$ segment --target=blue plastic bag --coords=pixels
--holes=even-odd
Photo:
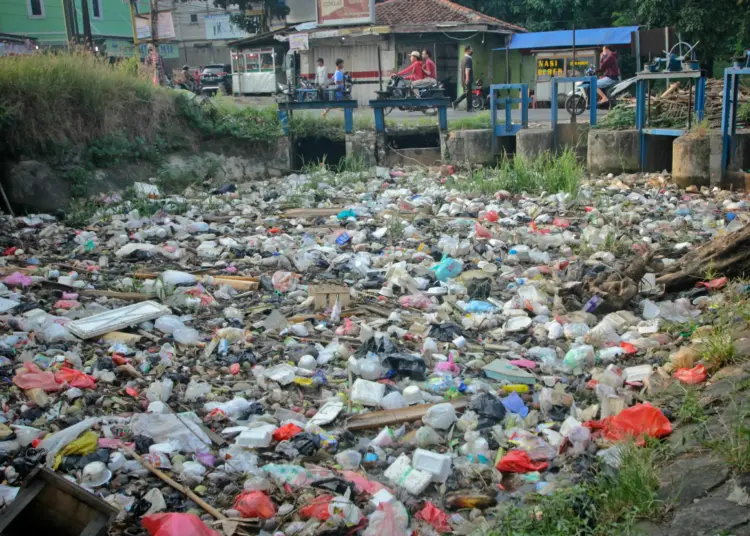
[[[465,306],[465,312],[470,313],[481,313],[493,311],[498,308],[488,302],[479,300],[472,300]]]
[[[438,280],[444,282],[456,277],[462,272],[463,264],[460,260],[454,259],[446,255],[445,255],[437,265],[436,265],[429,269],[434,271]]]
[[[512,413],[517,414],[523,418],[528,417],[529,410],[519,395],[515,392],[501,400],[504,406],[505,406],[506,410]]]

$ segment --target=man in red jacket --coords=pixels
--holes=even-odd
[[[425,79],[422,62],[420,60],[420,55],[418,51],[414,51],[410,54],[411,60],[411,64],[401,71],[396,74],[402,76],[407,80],[414,82]]]

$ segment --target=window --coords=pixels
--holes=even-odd
[[[193,24],[198,24],[198,15],[196,14],[190,14],[190,23]]]
[[[102,8],[101,4],[102,0],[92,0],[92,18],[95,19],[101,20],[102,18]]]
[[[43,18],[45,17],[43,0],[27,0],[27,6],[28,16],[31,18]]]

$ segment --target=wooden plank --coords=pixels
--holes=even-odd
[[[46,485],[45,481],[40,478],[33,478],[33,473],[24,483],[16,498],[0,515],[0,532],[4,531],[7,527],[36,497]]]
[[[334,215],[336,215],[346,208],[342,206],[340,207],[316,208],[297,208],[284,211],[281,215],[281,217],[288,218],[300,218],[323,217]]]
[[[427,410],[437,404],[422,404],[394,410],[388,410],[380,411],[358,415],[351,418],[347,421],[347,429],[350,431],[366,430],[415,421],[422,418],[426,414]],[[469,403],[468,398],[461,398],[448,402],[452,404],[457,411],[461,411],[467,407]]]

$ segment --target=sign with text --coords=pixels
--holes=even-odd
[[[559,76],[563,75],[563,68],[564,60],[561,58],[537,58],[537,76]]]
[[[175,39],[176,36],[171,12],[163,12],[158,13],[157,24],[157,39]],[[137,37],[139,40],[151,38],[151,23],[147,15],[145,18],[141,17],[136,17],[136,29]]]
[[[205,25],[205,36],[207,40],[241,39],[250,35],[239,27],[234,25],[230,21],[231,14],[227,13],[204,15]]]
[[[317,6],[317,22],[318,26],[367,24],[373,24],[375,21],[375,9],[374,4],[375,0],[316,0]]]
[[[301,33],[297,34],[293,34],[289,36],[289,42],[291,50],[309,50],[309,39],[307,33]]]

